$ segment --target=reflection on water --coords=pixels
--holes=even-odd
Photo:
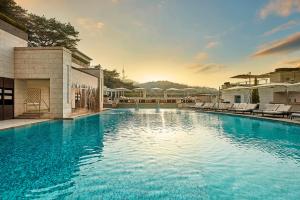
[[[0,196],[5,199],[30,198],[50,199],[55,198],[72,198],[89,199],[93,198],[110,199],[240,199],[262,198],[267,199],[281,198],[288,199],[299,199],[300,193],[300,127],[266,121],[181,110],[153,109],[125,110],[113,110],[94,116],[81,118],[71,121],[54,121],[33,125],[29,127],[8,130],[0,132]]]

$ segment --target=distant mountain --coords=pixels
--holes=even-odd
[[[217,89],[213,88],[205,87],[201,87],[199,86],[195,87],[183,84],[167,81],[151,81],[153,82],[149,82],[137,84],[133,85],[136,87],[140,87],[145,88],[150,90],[152,88],[160,88],[166,90],[164,89],[173,88],[181,89],[188,88],[195,88],[195,91],[198,93],[217,93],[218,91]]]

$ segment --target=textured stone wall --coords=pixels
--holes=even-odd
[[[0,30],[0,77],[14,78],[14,47],[26,47],[27,45],[27,41],[1,29]]]
[[[61,118],[67,115],[65,112],[71,113],[71,106],[66,104],[68,100],[64,99],[66,90],[64,83],[66,78],[63,72],[65,72],[67,68],[68,64],[71,65],[71,52],[63,48],[56,48],[15,48],[15,79],[50,79],[50,109],[51,117],[56,118]]]

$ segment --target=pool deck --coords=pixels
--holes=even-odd
[[[266,120],[270,121],[281,122],[285,123],[290,124],[300,125],[300,118],[291,120],[291,119],[285,117],[285,118],[273,116],[274,117],[268,116],[254,115],[250,114],[242,113],[244,114],[231,112],[212,111],[204,111],[196,110],[194,111],[208,113],[219,114],[235,116],[250,118],[255,119]]]
[[[30,125],[51,120],[52,119],[10,119],[12,120],[8,120],[0,121],[0,130],[3,130],[12,128],[19,127],[27,125]]]

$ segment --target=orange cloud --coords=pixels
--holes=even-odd
[[[269,31],[268,31],[263,34],[264,36],[268,36],[276,33],[281,31],[289,29],[300,24],[300,21],[290,20],[290,21],[286,23],[281,25],[274,28]]]
[[[205,52],[201,52],[197,53],[197,55],[195,57],[195,58],[198,62],[202,62],[208,59],[208,54]]]
[[[296,66],[300,67],[300,59],[297,59],[293,60],[285,61],[284,64]]]
[[[291,13],[296,12],[300,12],[300,0],[270,0],[268,4],[264,7],[261,10],[259,14],[260,18],[264,19],[270,15],[273,14],[285,17],[289,16]]]
[[[289,36],[289,37],[276,41],[269,44],[265,44],[257,51],[253,54],[253,57],[265,56],[273,54],[287,53],[295,51],[300,50],[300,32],[298,32],[294,34]]]
[[[105,24],[99,21],[94,20],[90,18],[78,18],[77,21],[78,25],[83,28],[91,31],[99,30],[103,28],[104,25]]]
[[[212,63],[204,64],[198,63],[200,64],[194,64],[190,66],[190,68],[196,70],[195,72],[198,73],[212,73],[217,72],[223,69],[225,66],[221,64]]]
[[[219,44],[219,42],[215,41],[211,41],[207,43],[206,48],[210,49],[213,48],[217,47]]]

